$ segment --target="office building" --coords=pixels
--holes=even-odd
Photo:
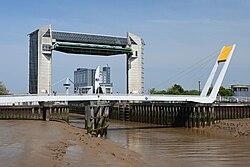
[[[92,94],[94,90],[95,76],[96,69],[79,68],[75,71],[74,72],[74,91],[75,93],[84,94]]]
[[[107,64],[104,68],[103,66],[103,69],[101,73],[102,81],[102,83],[108,84],[112,82],[109,81],[111,81],[110,76],[110,68]]]
[[[112,89],[113,85],[111,82],[111,75],[110,77],[111,72],[110,68],[108,65],[104,67],[103,68],[101,72],[100,70],[98,74],[99,67],[96,69],[79,68],[75,71],[74,72],[74,92],[80,94],[90,94],[97,93],[97,88],[97,87],[101,87],[101,92],[98,92],[99,93],[109,94],[112,93]],[[97,76],[99,77],[95,78],[97,74],[99,75]]]

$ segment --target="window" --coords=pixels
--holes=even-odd
[[[51,51],[52,46],[48,44],[43,44],[42,46],[42,50],[45,51]]]

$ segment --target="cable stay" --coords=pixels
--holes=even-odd
[[[204,71],[196,71],[195,74],[194,74],[186,81],[189,82],[192,80],[196,82],[192,82],[193,86],[194,85],[198,82],[196,81],[203,81],[207,79],[206,77],[208,76],[210,71],[206,69],[212,69],[213,65],[213,63],[212,65],[209,61],[209,63],[202,67],[202,70]],[[196,77],[195,76],[197,76],[196,79],[197,80],[193,79]],[[197,74],[200,73],[200,75]]]
[[[176,82],[176,81],[183,80],[186,78],[188,78],[188,80],[193,79],[195,76],[195,74],[199,73],[202,68],[203,70],[205,64],[206,65],[210,63],[208,62],[212,62],[210,61],[214,59],[214,58],[210,60],[199,65],[200,66],[195,67],[191,70],[184,72],[182,76],[180,77],[179,77],[171,82],[170,81],[170,85]],[[191,74],[190,76],[188,75]]]
[[[188,74],[189,74],[195,71],[199,71],[200,72],[199,70],[196,70],[202,67],[203,69],[204,67],[204,66],[208,65],[213,60],[217,57],[217,52],[218,54],[220,50],[216,50],[216,51],[211,54],[210,54],[204,58],[201,59],[196,62],[183,70],[176,74],[175,74],[172,76],[168,78],[164,81],[160,83],[160,84],[155,87],[158,88],[162,88],[163,84],[165,88],[166,85],[170,85],[176,82],[177,81],[182,79],[188,76]]]
[[[207,77],[209,74],[209,70],[207,69],[212,69],[212,61],[213,63],[216,58],[217,57],[215,57],[214,57],[208,61],[203,63],[199,66],[193,69],[195,70],[191,71],[185,75],[181,78],[180,77],[179,81],[185,81],[185,83],[187,83],[193,80],[194,81],[201,81],[203,77],[204,80],[206,75]],[[179,80],[177,78],[177,80],[172,82],[171,84],[172,84]]]

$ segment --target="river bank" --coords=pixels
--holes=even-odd
[[[210,133],[211,133],[230,136],[242,138],[250,138],[250,118],[247,118],[243,119],[239,119],[225,120],[221,120],[209,127],[206,127],[205,130],[206,131]]]
[[[5,121],[1,120],[0,123],[0,166],[27,166],[25,167],[37,166],[95,166],[146,166],[140,158],[140,155],[132,151],[123,148],[117,144],[106,140],[102,138],[93,138],[86,134],[84,129],[77,128],[61,122],[27,121],[21,121],[11,120]]]
[[[33,121],[11,120],[0,121],[0,166],[25,166],[29,167],[34,166],[103,166],[164,166],[167,164],[170,166],[190,166],[194,167],[203,165],[205,160],[207,166],[237,166],[247,166],[250,164],[249,157],[250,144],[248,139],[250,126],[250,119],[241,119],[239,120],[225,120],[218,122],[210,127],[198,129],[180,128],[147,128],[152,125],[138,123],[113,121],[109,130],[107,139],[91,137],[85,133],[84,129],[71,126],[66,123],[58,122]],[[82,121],[78,124],[83,125]],[[207,135],[208,133],[216,135]]]

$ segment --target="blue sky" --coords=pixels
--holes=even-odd
[[[249,52],[250,40],[250,0],[157,0],[130,0],[122,1],[114,0],[70,1],[66,0],[54,1],[48,0],[32,1],[18,1],[10,0],[1,2],[0,11],[0,19],[1,23],[0,30],[1,34],[0,45],[0,81],[3,81],[10,91],[14,93],[24,93],[28,91],[28,38],[27,34],[38,28],[48,24],[52,24],[52,29],[57,30],[70,31],[86,33],[104,34],[120,36],[126,36],[126,32],[131,32],[142,37],[146,43],[145,48],[145,90],[154,87],[158,89],[165,89],[171,86],[170,78],[189,67],[197,61],[205,58],[212,53],[218,50],[224,45],[237,44],[235,53],[223,83],[224,87],[228,87],[232,84],[250,84],[250,56]],[[67,76],[73,79],[73,72],[76,68],[81,67],[94,68],[98,65],[104,65],[109,64],[112,69],[112,79],[114,83],[114,92],[123,92],[125,88],[125,56],[104,57],[71,55],[55,52],[53,54],[53,83],[58,81]],[[182,85],[185,89],[197,89],[199,79],[203,87],[212,64],[204,66],[204,75],[199,69],[174,82]],[[63,86],[59,85],[55,89],[61,90]]]

